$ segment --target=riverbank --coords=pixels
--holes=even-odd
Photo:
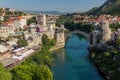
[[[32,55],[32,54],[26,57],[27,58],[22,61],[24,62],[22,62],[17,66],[10,70],[7,71],[11,74],[10,77],[12,78],[8,80],[53,80],[53,74],[51,70],[50,69],[51,65],[52,67],[53,62],[54,58],[53,60],[52,53],[48,50],[53,46],[54,46],[55,43],[54,40],[50,40],[46,37],[48,36],[46,36],[42,38],[42,42],[44,39],[44,42],[42,46],[43,47],[41,47],[35,51],[39,51],[34,53],[36,54]],[[4,75],[5,77],[5,74]]]
[[[36,54],[32,55],[31,55],[27,58],[21,63],[17,66],[9,70],[7,70],[1,65],[3,64],[0,64],[1,72],[0,77],[1,75],[0,80],[4,80],[2,79],[7,80],[53,80],[53,75],[51,69],[50,71],[50,66],[53,60],[51,54],[51,52],[47,49],[45,48],[47,47],[42,47],[40,51],[34,53]]]
[[[88,47],[89,54],[89,58],[94,64],[96,66],[97,70],[101,76],[102,76],[104,80],[109,80],[111,79],[107,79],[109,78],[105,76],[107,76],[102,70],[100,66],[99,68],[99,63],[92,57],[96,55],[93,55],[91,51],[91,46]]]
[[[102,70],[99,66],[99,64],[94,60],[91,61],[95,64],[95,65],[97,69],[100,74],[104,79],[105,80],[111,80],[109,76],[104,73],[106,72],[102,71]]]
[[[119,80],[120,78],[119,73],[120,75],[120,71],[118,62],[115,58],[114,56],[113,58],[113,54],[119,54],[117,53],[110,53],[111,51],[110,50],[106,51],[107,50],[103,51],[101,48],[93,47],[92,49],[92,46],[89,50],[90,54],[89,56],[91,61],[95,64],[99,72],[103,77],[105,80]]]
[[[99,67],[99,63],[95,62],[97,61],[92,58],[91,57],[91,52],[89,55],[89,59],[93,62],[96,67],[97,70],[101,76],[101,78],[102,76],[104,80],[110,80],[108,76],[103,72],[105,71],[101,71],[103,70]]]
[[[103,78],[105,80],[111,80],[109,76],[103,71],[101,67],[99,67],[99,63],[97,63],[95,59],[91,58],[91,55],[88,56],[90,56],[90,60],[93,62],[97,69],[99,73]]]
[[[53,57],[52,59],[51,52],[49,50],[44,47],[42,47],[40,51],[37,52],[33,55],[28,58],[19,65],[11,70],[10,70],[13,76],[13,80],[17,80],[15,79],[20,80],[37,80],[37,79],[41,80],[45,79],[43,80],[53,80],[52,77],[53,79],[53,75],[51,70],[50,69],[51,64],[52,66]]]
[[[56,51],[56,50],[64,48],[64,45],[59,45],[61,46],[55,46],[50,49],[50,51]]]

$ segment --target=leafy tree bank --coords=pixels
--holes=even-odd
[[[79,23],[69,22],[64,23],[64,25],[66,26],[64,27],[72,31],[74,30],[78,30],[83,31],[87,33],[89,33],[93,31],[94,25],[87,23],[84,22],[83,24],[83,22]]]
[[[12,78],[12,76],[10,72],[5,69],[2,65],[1,63],[0,66],[0,80],[11,80]]]
[[[51,53],[49,50],[49,48],[53,46],[55,43],[55,41],[53,40],[49,40],[47,36],[45,35],[43,35],[42,40],[43,44],[41,49],[33,55],[27,59],[22,63],[13,69],[9,71],[5,70],[1,65],[0,68],[0,80],[53,80],[53,74],[49,67],[51,66],[54,59],[52,58]]]
[[[98,48],[99,47],[93,46],[95,47],[90,47],[89,49],[90,53],[90,57],[95,63],[100,71],[105,77],[106,78],[108,79],[106,80],[120,80],[120,60],[119,62],[120,58],[120,53],[119,46],[120,48],[119,44],[120,46],[120,40],[116,40],[118,41],[110,42],[106,43],[107,46],[103,46]],[[109,46],[111,47],[106,47]]]
[[[94,25],[92,24],[90,24],[86,22],[74,23],[74,19],[73,16],[69,15],[63,15],[65,16],[60,16],[58,20],[56,21],[56,25],[59,26],[61,25],[59,24],[64,24],[65,28],[71,31],[76,30],[78,30],[83,31],[88,33],[92,31],[94,27]]]

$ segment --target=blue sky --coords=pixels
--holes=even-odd
[[[0,0],[0,7],[8,7],[20,10],[36,10],[49,11],[54,10],[58,11],[71,12],[85,11],[91,9],[92,7],[96,7],[101,5],[107,0]]]

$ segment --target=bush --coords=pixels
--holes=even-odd
[[[1,63],[0,65],[0,80],[12,80],[12,76],[10,72],[5,69],[2,65]]]
[[[17,43],[18,45],[18,47],[26,47],[28,44],[26,40],[20,39],[19,39]]]

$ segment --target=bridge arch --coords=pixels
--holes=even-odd
[[[70,31],[69,35],[76,33],[80,34],[86,37],[89,42],[90,42],[90,35],[82,31],[78,30],[75,30],[71,32]]]

